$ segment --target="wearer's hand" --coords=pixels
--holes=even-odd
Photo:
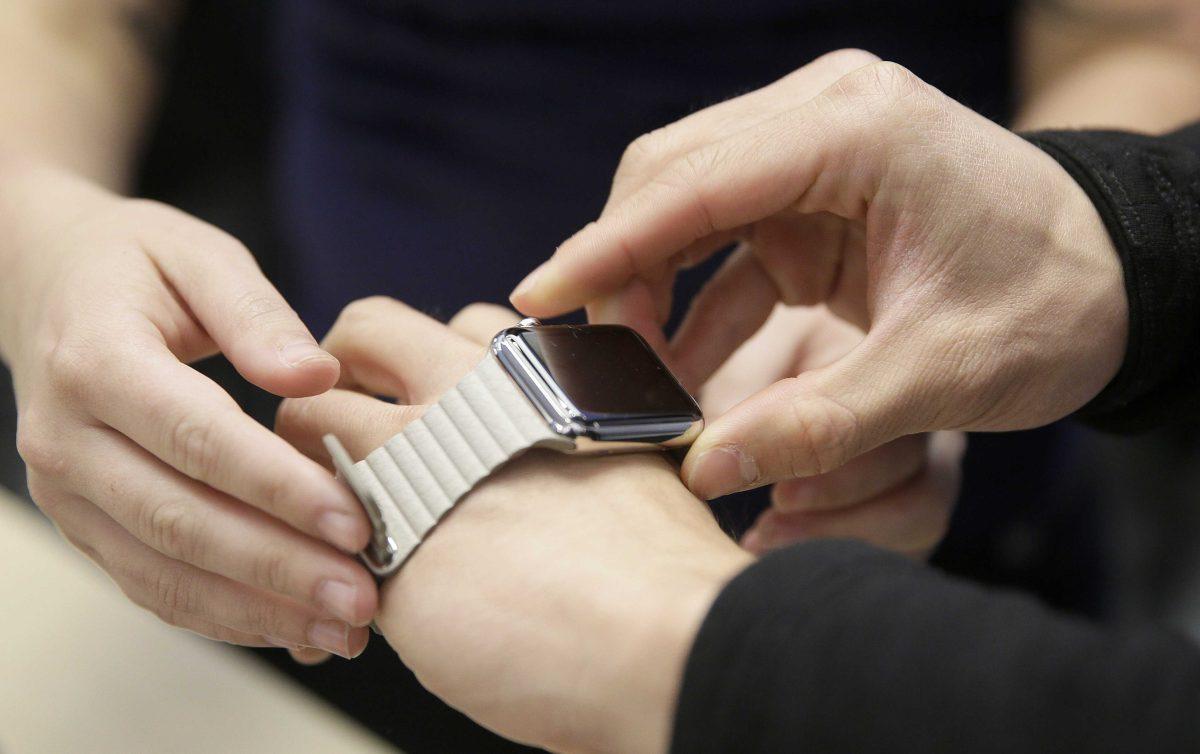
[[[512,296],[517,309],[534,316],[552,316],[588,304],[593,318],[628,323],[648,337],[686,381],[717,366],[764,323],[775,302],[825,305],[868,332],[861,344],[829,366],[780,380],[709,425],[684,462],[684,475],[692,491],[709,498],[757,485],[825,473],[894,438],[937,429],[1011,430],[1042,425],[1080,408],[1114,377],[1126,349],[1127,311],[1119,261],[1101,220],[1085,193],[1054,160],[1026,141],[961,106],[901,67],[858,50],[827,55],[773,85],[698,113],[636,141],[622,159],[604,215],[564,243]],[[674,271],[737,239],[743,244],[696,299],[677,337],[668,345],[658,329],[667,312]]]
[[[559,751],[661,752],[666,749],[673,706],[691,640],[719,588],[751,559],[721,532],[705,507],[681,485],[676,471],[659,453],[587,458],[535,450],[510,463],[468,495],[438,525],[397,574],[384,584],[378,623],[390,643],[428,689],[484,725],[507,737]],[[336,433],[356,460],[383,443],[478,364],[492,335],[519,317],[498,307],[473,306],[455,318],[449,329],[392,300],[368,299],[348,306],[324,345],[341,360],[350,386],[365,391],[335,390],[321,397],[284,401],[276,430],[314,458],[329,463],[320,437]],[[402,405],[380,401],[371,395],[396,396]]]
[[[884,444],[827,473],[780,482],[772,488],[772,504],[743,537],[741,545],[756,554],[813,538],[855,538],[917,558],[926,558],[945,534],[960,483],[960,463],[966,440],[962,432],[941,432],[903,436]],[[737,404],[783,378],[831,364],[853,349],[863,338],[862,331],[830,314],[824,307],[794,307],[778,304],[765,325],[739,348],[705,383],[699,394],[707,421],[717,421]]]
[[[243,413],[229,395],[186,364],[221,350],[249,381],[284,397],[317,394],[333,386],[340,371],[336,360],[320,349],[301,321],[264,277],[246,249],[229,236],[182,213],[157,204],[120,198],[57,172],[30,167],[18,178],[7,174],[0,195],[0,233],[17,263],[0,278],[0,348],[13,371],[19,414],[18,442],[33,498],[72,543],[107,571],[129,598],[168,622],[216,639],[249,646],[315,646],[348,657],[361,652],[378,599],[374,581],[349,554],[367,543],[370,527],[356,500],[330,474]]]

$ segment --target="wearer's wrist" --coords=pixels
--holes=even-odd
[[[489,727],[553,751],[638,753],[665,750],[684,666],[694,635],[721,586],[752,560],[719,529],[706,506],[685,489],[674,466],[656,453],[586,458],[532,450],[475,488],[433,532],[397,575],[383,585],[377,622],[390,642],[419,673],[425,668],[423,681],[453,704],[464,704],[469,714],[485,714]],[[445,667],[457,659],[439,655],[434,636],[414,637],[414,632],[439,631],[436,621],[420,618],[422,604],[446,599],[432,594],[441,568],[469,574],[479,567],[464,561],[476,557],[493,564],[496,554],[478,550],[494,537],[505,558],[528,559],[513,572],[531,581],[504,587],[481,585],[483,603],[458,605],[453,611],[459,621],[477,610],[497,609],[486,601],[503,593],[510,602],[499,610],[527,627],[518,629],[521,670],[484,696],[514,695],[506,718],[492,701],[479,708],[457,695],[473,693],[458,686]],[[546,700],[532,710],[525,702],[530,695]]]
[[[598,504],[657,507],[678,518],[654,532],[627,532],[630,537],[650,535],[648,545],[639,551],[639,562],[629,563],[628,578],[603,586],[580,584],[572,593],[584,605],[573,613],[581,618],[575,631],[580,645],[603,648],[591,666],[595,670],[579,684],[577,698],[571,700],[574,725],[564,731],[565,738],[554,750],[603,754],[658,754],[668,749],[673,717],[687,656],[700,626],[722,587],[755,559],[717,528],[703,504],[681,483],[677,469],[658,454],[636,454],[630,456],[573,460],[588,465],[598,462],[618,465],[586,488],[588,497]],[[562,455],[542,452],[529,460],[537,473],[561,474]]]
[[[609,624],[614,651],[605,684],[598,684],[594,709],[599,713],[591,724],[597,747],[583,750],[604,753],[661,754],[669,749],[674,715],[687,659],[701,624],[724,585],[752,563],[754,558],[729,541],[726,546],[697,546],[692,564],[661,572],[639,600],[631,599]]]

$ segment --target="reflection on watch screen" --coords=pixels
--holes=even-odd
[[[686,416],[698,414],[695,403],[648,345],[630,329],[624,327],[596,325],[587,327],[565,326],[549,326],[520,331],[520,337],[535,354],[575,407],[586,414],[612,414],[629,415],[646,414]]]

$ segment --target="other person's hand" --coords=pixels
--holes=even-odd
[[[626,151],[602,216],[567,241],[515,290],[512,302],[527,315],[549,317],[586,305],[605,320],[626,322],[645,334],[683,377],[713,369],[763,324],[775,303],[822,304],[868,332],[859,346],[829,365],[778,381],[711,423],[684,461],[684,476],[694,493],[709,498],[758,485],[821,474],[895,438],[936,429],[1012,430],[1042,425],[1077,410],[1109,383],[1123,360],[1128,324],[1120,263],[1100,217],[1082,189],[1052,158],[1015,135],[953,101],[906,70],[859,50],[830,54],[761,90],[709,108],[638,140]],[[673,343],[661,336],[675,271],[740,238],[743,243],[697,298]]]
[[[659,752],[666,749],[672,709],[691,640],[721,585],[750,561],[719,529],[704,505],[682,486],[677,473],[659,453],[586,458],[535,450],[513,461],[463,499],[383,588],[378,623],[390,643],[428,689],[482,724],[510,738],[559,751]],[[492,335],[518,318],[499,307],[469,307],[446,327],[392,300],[368,299],[348,306],[324,345],[342,361],[350,390],[283,402],[276,430],[315,459],[329,463],[320,438],[332,431],[357,459],[389,439],[478,363]],[[399,405],[378,400],[372,395],[397,397]]]
[[[917,558],[927,558],[945,534],[959,489],[961,459],[966,437],[958,431],[900,436],[827,473],[779,482],[771,489],[772,504],[742,538],[741,545],[756,554],[813,538],[855,538]],[[863,339],[862,331],[829,313],[824,307],[790,307],[779,303],[765,324],[736,351],[710,378],[707,374],[699,398],[707,420],[717,421],[741,402],[781,379],[824,367],[847,354]]]
[[[330,474],[241,411],[230,396],[187,364],[220,351],[254,384],[282,396],[313,395],[331,388],[339,374],[338,362],[321,348],[236,239],[167,206],[121,198],[53,170],[8,164],[0,194],[0,230],[17,263],[0,276],[0,350],[13,371],[19,414],[18,447],[28,467],[29,492],[66,537],[105,570],[129,597],[167,622],[216,639],[249,646],[317,647],[349,658],[362,650],[377,601],[374,581],[349,554],[365,545],[370,527],[356,500]]]

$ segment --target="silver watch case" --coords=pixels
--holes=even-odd
[[[596,454],[647,451],[690,446],[702,430],[704,423],[700,408],[679,384],[641,337],[627,328],[629,334],[642,344],[648,357],[661,366],[662,371],[690,405],[685,413],[676,411],[641,411],[633,413],[595,414],[582,410],[535,351],[527,345],[521,335],[522,331],[538,328],[569,328],[584,329],[590,326],[544,325],[536,319],[524,319],[517,326],[502,331],[495,336],[490,348],[503,368],[543,417],[554,432],[574,442],[573,454]]]

